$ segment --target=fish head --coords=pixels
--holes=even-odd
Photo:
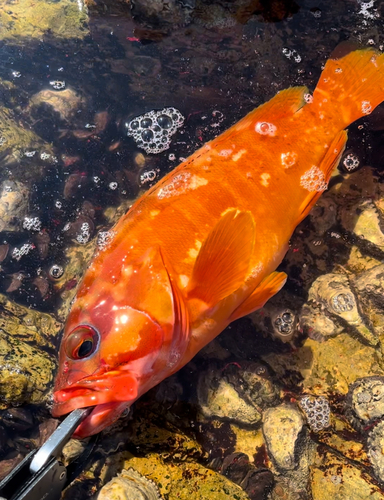
[[[112,289],[107,287],[100,274],[92,283],[88,283],[86,275],[67,320],[59,354],[59,368],[54,390],[54,403],[52,412],[54,416],[61,416],[78,408],[95,407],[76,430],[75,437],[84,437],[98,432],[109,425],[144,392],[164,378],[169,351],[172,346],[175,321],[173,293],[169,276],[159,253],[153,251],[148,254],[129,271]],[[85,308],[84,297],[92,292],[95,296],[93,302],[87,299],[89,306]]]

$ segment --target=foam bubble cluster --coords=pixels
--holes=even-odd
[[[322,171],[318,167],[314,166],[302,175],[300,181],[300,185],[304,188],[311,192],[315,191],[320,192],[326,190],[328,186],[325,180],[325,177]]]
[[[306,396],[301,399],[299,404],[301,408],[304,412],[307,418],[308,423],[310,427],[313,431],[317,432],[325,428],[329,427],[330,423],[330,409],[329,404],[326,398],[322,396],[318,397]]]
[[[169,148],[171,140],[177,129],[181,127],[184,121],[183,115],[176,108],[171,107],[156,111],[151,111],[135,118],[125,124],[127,131],[127,135],[133,138],[138,146],[143,149],[148,153],[157,154]]]

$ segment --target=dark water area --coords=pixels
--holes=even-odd
[[[93,2],[89,5],[68,1],[71,23],[66,33],[57,19],[51,27],[26,35],[16,2],[0,6],[0,17],[5,28],[0,40],[0,294],[5,298],[0,308],[6,327],[9,315],[24,321],[29,311],[49,314],[56,327],[42,340],[33,339],[30,345],[43,351],[55,362],[61,330],[74,293],[88,262],[99,233],[105,234],[140,194],[144,192],[196,150],[284,88],[305,85],[313,91],[326,60],[341,42],[384,50],[384,1],[352,0],[205,1],[141,2]],[[195,382],[202,372],[214,387],[219,372],[243,399],[255,405],[260,413],[277,403],[292,404],[305,394],[326,395],[332,409],[344,421],[344,398],[357,377],[350,376],[339,394],[337,384],[306,383],[306,371],[316,355],[304,344],[307,337],[323,341],[322,333],[310,331],[313,317],[307,323],[300,309],[313,299],[308,289],[319,276],[346,268],[349,275],[364,269],[350,264],[350,253],[357,248],[365,257],[380,264],[384,257],[384,246],[378,236],[368,241],[340,216],[332,219],[327,208],[333,197],[329,196],[294,232],[287,257],[279,268],[290,276],[283,292],[258,319],[243,318],[231,325],[209,351],[202,353],[179,373],[143,398],[132,415],[156,415],[160,422],[169,421],[195,439],[203,451],[197,460],[235,481],[253,499],[319,499],[300,458],[286,471],[266,451],[268,442],[261,442],[260,421],[239,422],[230,416],[221,417],[202,408]],[[348,183],[337,199],[356,191],[376,204],[376,192],[384,174],[384,105],[351,126],[346,150],[330,186],[337,191],[347,177]],[[54,384],[50,378],[43,396],[32,398],[33,387],[23,388],[23,396],[0,395],[0,475],[4,475],[30,449],[40,444],[56,424],[49,418],[50,400],[47,394]],[[252,433],[255,443],[252,469],[264,474],[257,493],[228,472],[234,465],[224,459],[238,452]],[[155,154],[141,147],[127,132],[148,113],[152,120],[162,114],[161,133],[167,148]],[[353,336],[367,346],[370,338],[363,328],[375,322],[375,315],[361,321],[340,316],[330,338],[353,327]],[[369,474],[377,493],[384,479],[366,455],[353,461],[358,470]],[[369,448],[354,417],[353,423],[339,432]],[[311,428],[306,431],[307,449],[311,432],[312,442],[335,448],[339,458],[342,453],[326,434],[318,437]],[[139,437],[133,444],[117,447],[145,457]],[[102,481],[92,479],[78,498],[91,498],[91,490],[101,486]],[[143,126],[142,145],[151,144],[154,132]],[[270,357],[292,355],[293,362],[274,363]],[[348,291],[334,307],[348,310]],[[381,362],[365,375],[381,376]],[[231,423],[250,433],[241,440]],[[254,383],[264,395],[252,400]],[[312,476],[330,464],[318,462]],[[358,311],[372,303],[364,295]],[[36,8],[43,19],[44,8],[37,1]],[[291,470],[302,472],[299,480]],[[65,2],[47,2],[47,7]],[[8,359],[0,361],[7,370]],[[352,290],[360,286],[357,277]],[[379,213],[384,205],[377,202]]]

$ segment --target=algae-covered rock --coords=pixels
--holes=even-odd
[[[365,470],[355,466],[352,461],[343,460],[339,456],[326,452],[317,458],[317,462],[311,469],[311,478],[312,496],[313,500],[321,500],[325,499],[344,500],[379,500],[383,498],[381,489],[370,479]]]
[[[162,496],[170,500],[199,500],[203,499],[218,500],[232,499],[243,500],[249,499],[249,496],[238,486],[220,474],[209,469],[199,464],[187,462],[178,463],[166,462],[160,458],[157,454],[150,454],[145,457],[134,457],[130,458],[124,462],[124,468],[132,467],[147,478],[152,480],[157,486]]]
[[[16,339],[0,330],[0,408],[6,408],[12,405],[16,405],[24,403],[40,403],[44,401],[51,386],[56,365],[52,357],[25,342]]]
[[[83,2],[79,2],[72,0],[61,0],[58,2],[51,2],[28,0],[14,0],[10,3],[2,3],[0,6],[0,24],[2,28],[0,32],[0,40],[11,40],[24,37],[29,40],[34,38],[40,40],[44,34],[48,32],[54,36],[60,38],[83,38],[87,33],[86,23],[87,19],[86,8]]]
[[[312,339],[306,339],[302,346],[295,352],[277,355],[273,354],[268,354],[262,357],[273,369],[281,380],[290,386],[294,385],[313,395],[322,395],[332,393],[347,395],[349,389],[349,385],[368,373],[380,375],[384,374],[378,363],[378,355],[375,349],[366,345],[346,334],[342,333],[336,337],[320,343]]]
[[[45,350],[53,352],[53,341],[61,326],[50,315],[31,310],[22,306],[15,304],[0,294],[0,408],[4,409],[10,406],[25,403],[40,403],[45,400],[50,389],[56,365],[54,356]]]

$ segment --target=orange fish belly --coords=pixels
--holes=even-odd
[[[274,272],[287,251],[289,239],[298,223],[306,216],[327,185],[332,172],[340,160],[347,138],[344,127],[371,111],[384,99],[383,78],[384,57],[371,50],[362,50],[351,53],[341,59],[328,61],[312,97],[305,87],[294,87],[281,92],[196,152],[142,196],[115,226],[111,243],[96,255],[82,282],[65,328],[60,355],[60,366],[55,388],[54,415],[60,415],[82,406],[95,406],[95,410],[78,429],[79,436],[95,433],[111,423],[122,410],[150,388],[180,368],[232,321],[259,308],[285,284],[286,274]]]

